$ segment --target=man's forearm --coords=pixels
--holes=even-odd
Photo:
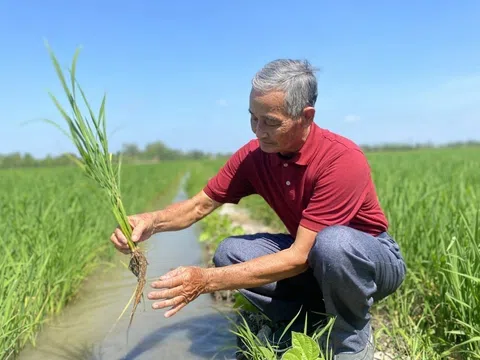
[[[209,198],[202,192],[201,192],[189,199],[172,204],[161,210],[155,211],[153,212],[154,218],[154,233],[180,230],[187,228],[207,215],[220,205]]]
[[[188,227],[192,225],[196,220],[194,209],[195,207],[193,202],[189,200],[185,200],[177,203],[172,204],[161,210],[155,211],[153,212],[154,218],[154,229],[155,233],[160,232],[180,230]]]
[[[224,267],[212,268],[206,269],[208,280],[206,292],[256,287],[297,275],[305,271],[308,267],[307,263],[299,258],[290,248],[277,253],[267,255],[253,259],[249,261]]]

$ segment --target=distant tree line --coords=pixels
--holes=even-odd
[[[151,163],[163,161],[180,160],[198,160],[229,156],[231,154],[225,153],[212,153],[199,150],[182,151],[168,147],[162,141],[157,141],[149,144],[142,150],[135,144],[124,144],[121,151],[113,154],[114,158],[122,157],[122,163]],[[41,159],[35,158],[31,153],[24,153],[16,152],[4,155],[0,154],[0,168],[40,167],[47,167],[76,165],[74,159],[79,157],[75,154],[71,153],[66,153],[55,156],[49,155]]]
[[[137,145],[132,143],[124,144],[121,151],[114,154],[114,157],[118,157],[121,153],[123,163],[151,163],[163,161],[180,160],[199,160],[230,156],[230,153],[211,153],[198,150],[182,151],[168,147],[162,141],[158,141],[149,144],[142,150]],[[75,154],[66,153],[56,156],[49,155],[39,160],[29,153],[22,154],[18,152],[3,155],[0,154],[0,168],[41,167],[46,167],[76,165],[73,158],[77,158]],[[397,144],[393,143],[371,146],[373,145],[360,145],[367,152],[394,151],[406,151],[418,149],[441,148],[480,147],[480,141],[472,141],[465,142],[455,142],[439,145],[434,145],[430,143],[422,144]]]
[[[444,144],[439,145],[435,145],[431,143],[404,144],[400,143],[390,143],[378,145],[361,145],[362,149],[366,152],[396,151],[404,151],[420,149],[452,148],[475,147],[480,147],[480,141],[472,140],[471,141],[461,142],[452,142]]]

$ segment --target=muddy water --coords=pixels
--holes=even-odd
[[[53,360],[67,359],[78,360],[82,359],[89,360],[106,359],[110,360],[177,359],[234,359],[232,347],[236,341],[229,331],[229,323],[225,316],[229,315],[228,309],[217,308],[208,294],[202,295],[168,320],[163,315],[166,309],[156,310],[151,309],[152,301],[146,299],[151,280],[180,265],[202,265],[201,249],[197,240],[198,230],[193,226],[185,230],[158,234],[147,241],[146,247],[149,264],[147,275],[149,279],[144,293],[146,302],[139,305],[127,338],[127,329],[131,305],[120,320],[115,324],[120,314],[132,295],[135,287],[136,279],[121,263],[129,260],[127,256],[119,255],[117,265],[87,281],[77,300],[65,309],[60,316],[46,326],[39,334],[36,347],[29,346],[19,355],[20,360],[46,359]],[[186,194],[181,189],[174,201],[185,200]]]

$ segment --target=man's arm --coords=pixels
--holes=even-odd
[[[220,169],[217,174],[208,181],[202,190],[190,199],[173,204],[161,210],[154,212],[154,233],[159,232],[179,230],[189,227],[194,223],[202,219],[224,203],[228,202],[233,203],[238,203],[240,199],[255,192],[248,179],[248,165],[246,161],[249,154],[249,144],[246,144],[232,155]]]
[[[223,204],[214,200],[207,196],[203,190],[198,193],[189,199],[172,204],[161,210],[155,211],[153,213],[154,233],[179,230],[186,228],[199,221]]]
[[[159,280],[152,283],[152,288],[160,290],[149,293],[148,298],[154,300],[162,300],[151,305],[155,309],[161,309],[172,305],[172,309],[165,313],[166,318],[172,316],[202,293],[208,293],[219,290],[250,288],[260,286],[295,276],[307,270],[309,266],[308,257],[319,231],[330,225],[337,224],[347,224],[355,214],[364,199],[366,186],[370,180],[370,174],[367,163],[361,153],[354,151],[348,151],[328,168],[322,178],[317,179],[314,193],[303,213],[294,243],[289,248],[276,253],[263,256],[241,263],[218,268],[180,267],[162,276]]]
[[[195,266],[177,268],[162,276],[151,284],[152,288],[157,289],[148,294],[149,300],[160,300],[152,304],[153,309],[162,309],[166,307],[173,307],[163,315],[169,317],[173,316],[190,302],[197,298],[201,293],[208,293],[218,290],[248,288],[259,286],[297,275],[305,271],[308,267],[308,254],[315,241],[315,232],[300,226],[295,242],[288,248],[277,253],[263,256],[246,262],[218,268],[203,268]]]
[[[160,232],[179,230],[186,228],[208,215],[221,205],[221,203],[210,198],[202,190],[194,196],[186,200],[172,204],[161,210],[132,215],[128,217],[130,224],[133,228],[132,237],[132,241],[137,242],[148,240],[153,234]],[[118,226],[111,235],[110,239],[116,248],[123,253],[129,254],[130,250],[128,246],[126,237]]]
[[[154,233],[160,232],[180,230],[188,227],[205,217],[226,202],[234,203],[238,203],[240,199],[255,192],[248,179],[246,168],[246,160],[249,154],[249,144],[246,144],[232,155],[220,169],[217,174],[208,181],[202,190],[193,197],[187,200],[172,204],[164,209],[154,212]]]
[[[229,290],[243,288],[248,288],[260,286],[297,275],[308,269],[308,254],[315,241],[316,233],[312,231],[300,226],[295,240],[291,247],[276,253],[262,256],[242,263],[216,268],[210,268],[206,270],[208,279],[205,292],[209,292],[221,290]]]
[[[300,274],[308,268],[308,255],[314,243],[317,233],[328,226],[336,224],[347,224],[358,210],[364,200],[370,177],[369,166],[362,152],[355,150],[348,150],[326,169],[325,174],[317,180],[312,197],[303,213],[295,240],[291,247],[277,253],[264,256],[242,263],[218,268],[208,269],[207,291],[226,289],[246,288],[260,286]]]

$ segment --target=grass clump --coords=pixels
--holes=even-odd
[[[306,313],[304,322],[305,326],[303,332],[290,330],[292,326],[302,314],[301,310],[289,323],[282,332],[279,341],[290,331],[291,343],[288,347],[279,352],[277,346],[270,343],[267,338],[268,333],[272,331],[272,324],[266,316],[258,312],[249,310],[250,305],[247,304],[247,310],[242,310],[248,301],[244,299],[242,295],[238,295],[235,305],[242,304],[242,306],[235,306],[238,321],[231,321],[233,329],[231,331],[237,338],[237,355],[241,355],[244,359],[255,360],[333,360],[333,352],[329,343],[330,334],[335,320],[333,317],[326,317],[322,324],[319,324],[313,334],[307,333],[308,313]],[[238,345],[241,341],[242,345]]]

